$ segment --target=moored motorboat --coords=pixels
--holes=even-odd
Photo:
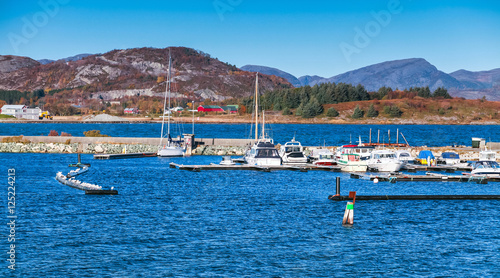
[[[337,165],[337,161],[334,158],[334,154],[328,149],[313,149],[310,156],[310,159],[313,165],[322,165],[326,166]]]
[[[450,151],[446,151],[448,152],[443,152],[437,160],[437,164],[453,165],[462,163],[461,162],[460,157],[458,153]]]
[[[231,156],[223,156],[222,161],[221,160],[220,165],[235,165],[235,163],[231,158]]]
[[[483,161],[478,161],[474,163],[473,169],[470,174],[479,175],[500,175],[500,165],[495,161],[485,160],[481,160]]]
[[[287,142],[283,145],[280,147],[279,154],[280,155],[282,159],[284,164],[306,164],[308,161],[307,157],[305,156],[303,151],[303,147],[300,142],[294,140],[296,139],[294,137],[291,141]]]
[[[342,171],[351,172],[366,172],[368,167],[367,164],[367,160],[361,160],[361,156],[358,154],[350,154],[346,153],[341,155],[341,158],[337,161],[337,165],[340,166]]]
[[[335,159],[339,160],[343,154],[355,154],[359,155],[361,160],[364,160],[369,158],[371,153],[374,149],[374,147],[372,146],[352,145],[344,145],[340,147],[339,147],[335,153]]]
[[[435,160],[435,158],[431,150],[423,150],[419,152],[418,156],[415,160],[418,164],[425,165],[430,165],[434,164]]]
[[[403,164],[399,159],[397,159],[396,155],[393,151],[385,150],[374,150],[371,154],[370,159],[368,159],[367,163],[369,170],[377,171],[382,172],[398,172],[402,168]]]

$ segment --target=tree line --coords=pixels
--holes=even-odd
[[[325,113],[323,105],[357,101],[372,100],[398,99],[419,97],[426,98],[441,98],[450,99],[452,98],[445,88],[439,88],[432,92],[428,87],[414,87],[403,90],[393,90],[389,87],[382,87],[376,92],[369,92],[361,85],[354,86],[350,84],[340,83],[324,83],[318,85],[287,89],[283,88],[265,92],[260,98],[259,105],[265,109],[278,111],[282,111],[282,115],[290,115],[294,114],[305,118],[311,118]],[[246,107],[246,113],[253,113],[253,97],[247,97],[240,100],[240,104]],[[401,116],[402,113],[397,106],[392,106],[384,109],[384,113],[394,117]],[[331,117],[335,117],[340,114],[332,107],[326,111],[326,116]],[[371,107],[366,116],[370,117],[374,117],[378,116],[378,112]],[[352,118],[359,118],[364,116],[364,112],[355,110]]]

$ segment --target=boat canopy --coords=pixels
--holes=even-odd
[[[419,152],[418,158],[421,159],[427,159],[429,156],[431,159],[435,159],[435,158],[433,154],[430,150],[423,150]]]
[[[451,152],[443,152],[441,156],[442,158],[447,159],[460,159],[459,155],[457,154],[459,153]]]

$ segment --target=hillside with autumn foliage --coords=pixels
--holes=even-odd
[[[140,48],[121,50],[114,50],[103,54],[91,55],[76,61],[59,61],[43,64],[26,57],[4,56],[0,60],[0,90],[14,92],[18,92],[16,102],[31,105],[46,105],[54,107],[72,104],[76,106],[84,106],[94,110],[102,110],[106,104],[113,100],[119,101],[134,97],[153,98],[161,98],[165,91],[168,68],[169,50],[172,58],[172,91],[178,99],[201,101],[208,99],[212,101],[222,101],[226,99],[251,95],[255,85],[255,73],[243,71],[232,65],[220,61],[203,52],[183,47],[171,47],[166,49],[148,48]],[[293,87],[290,83],[283,78],[261,74],[258,82],[262,90]]]

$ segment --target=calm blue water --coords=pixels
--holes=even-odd
[[[334,192],[335,177],[342,177],[342,194],[354,189],[361,194],[499,194],[499,183],[485,184],[444,182],[380,183],[351,179],[348,174],[310,171],[306,173],[281,171],[267,173],[248,171],[204,171],[197,173],[168,168],[168,163],[201,164],[218,163],[222,158],[213,156],[168,159],[152,158],[113,160],[93,160],[91,155],[82,155],[83,161],[92,163],[90,171],[78,179],[107,187],[114,186],[120,193],[116,196],[87,196],[81,191],[64,186],[53,180],[57,171],[69,172],[68,164],[76,162],[76,155],[60,154],[0,154],[0,174],[4,189],[1,203],[6,224],[7,168],[16,168],[17,187],[16,204],[18,225],[16,231],[17,270],[13,273],[7,269],[6,255],[8,231],[6,225],[0,225],[2,257],[0,276],[13,274],[22,277],[321,277],[500,277],[500,222],[499,201],[357,201],[355,207],[355,225],[350,229],[341,225],[346,202],[333,202],[326,198]]]
[[[376,143],[378,130],[380,130],[380,142],[388,142],[388,130],[391,130],[391,143],[396,142],[396,130],[399,128],[411,146],[424,146],[471,145],[471,137],[482,137],[489,141],[500,142],[500,125],[483,125],[479,126],[471,125],[339,125],[321,124],[272,124],[268,126],[271,137],[278,143],[284,144],[294,136],[306,146],[317,146],[325,144],[329,146],[337,146],[352,142],[357,142],[360,135],[363,142],[368,142],[370,127],[372,131],[372,141]],[[64,132],[69,133],[73,136],[83,136],[83,132],[89,130],[101,130],[101,133],[116,137],[159,137],[162,124],[61,124],[57,123],[37,124],[18,124],[0,123],[0,135],[34,135],[48,135],[51,130],[55,130],[59,133]],[[251,129],[249,124],[195,124],[195,132],[198,138],[249,138]],[[182,124],[173,126],[173,135],[192,132],[192,124]],[[399,142],[405,142],[400,135]]]

